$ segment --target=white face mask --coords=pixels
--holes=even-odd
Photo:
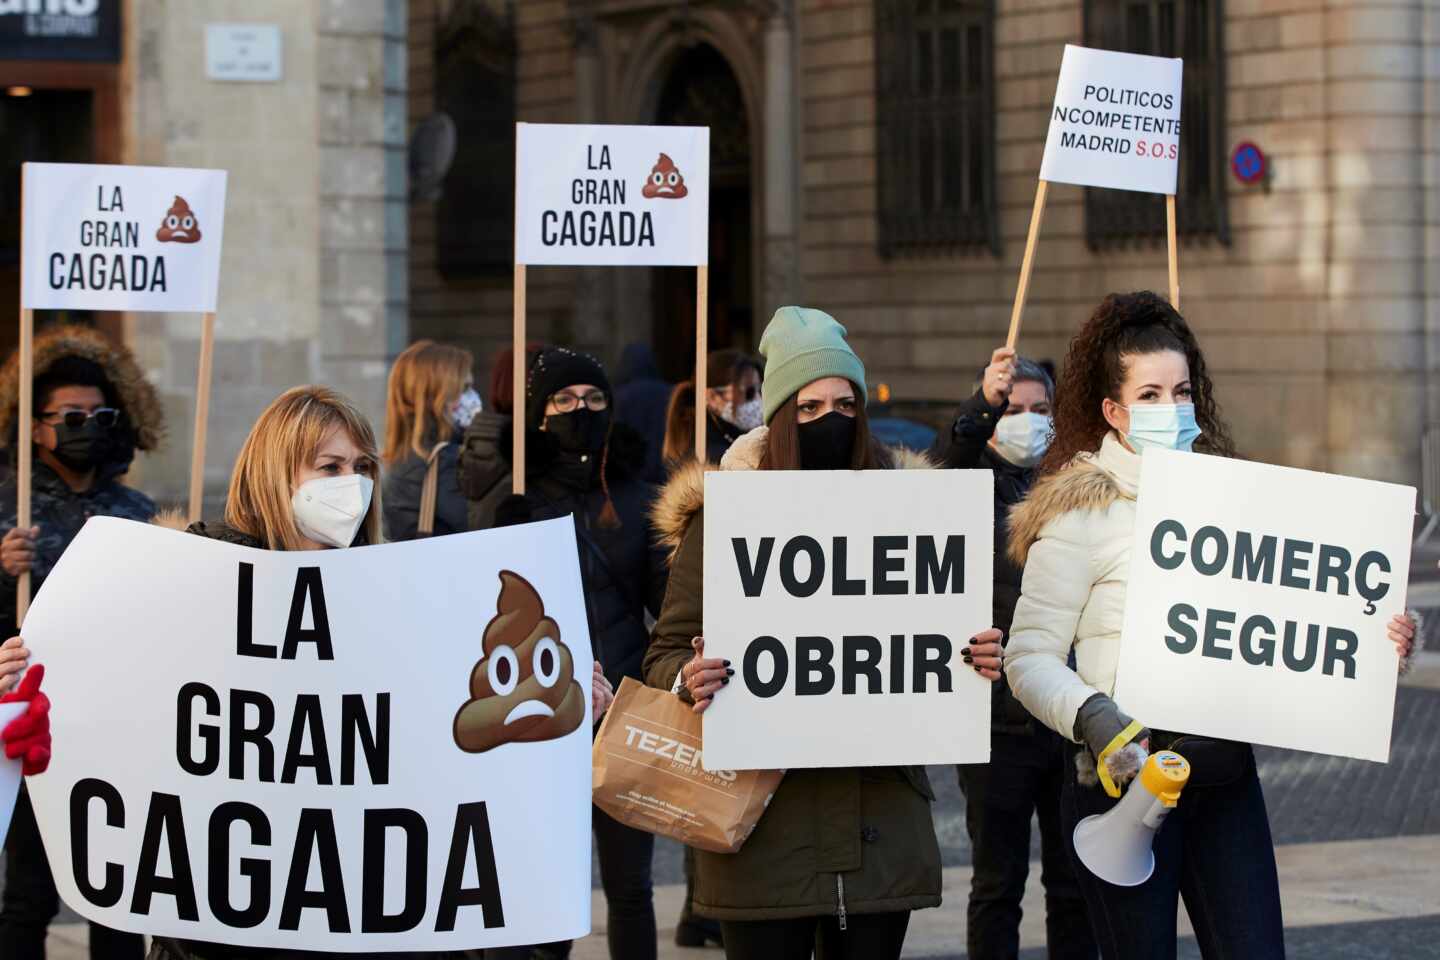
[[[483,401],[475,389],[471,388],[464,391],[451,407],[451,417],[454,424],[458,429],[463,430],[467,428],[478,414],[483,411]]]
[[[734,409],[734,414],[731,422],[741,429],[748,432],[757,428],[763,424],[763,410],[762,399],[757,395],[754,399],[745,403]]]
[[[1053,427],[1052,418],[1036,413],[1017,413],[1001,417],[996,425],[994,443],[995,448],[1004,459],[1017,467],[1030,468],[1040,461],[1049,445]]]
[[[350,547],[370,507],[374,484],[370,478],[361,474],[352,474],[343,476],[315,478],[301,485],[292,498],[292,507],[297,526],[302,534],[313,541],[338,548]]]

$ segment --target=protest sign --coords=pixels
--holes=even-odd
[[[1046,181],[1174,195],[1178,172],[1183,61],[1179,60],[1066,45],[1063,57],[1039,178]]]
[[[227,173],[219,170],[89,164],[24,163],[21,174],[20,423],[31,422],[34,309],[202,312],[194,439],[192,450],[189,517],[198,520],[203,496],[203,472],[213,360],[214,329],[224,221]],[[20,527],[30,526],[31,445],[18,444],[17,521]],[[17,620],[23,624],[30,598],[29,571],[17,578]]]
[[[970,638],[992,625],[993,481],[990,471],[711,471],[705,477],[704,612],[706,656],[731,660],[736,675],[702,717],[705,770],[867,766],[988,762],[991,685],[961,660]]]
[[[48,578],[27,622],[27,638],[53,699],[54,754],[49,771],[29,784],[61,898],[87,918],[121,930],[262,948],[355,952],[456,950],[561,940],[590,932],[590,643],[571,519],[396,544],[319,552],[261,551],[111,518],[89,521]]]
[[[708,263],[709,128],[699,127],[525,123],[517,126],[516,261],[523,264],[632,266],[680,265],[697,266]]]
[[[531,124],[516,124],[515,249],[512,335],[514,408],[524,410],[527,265],[654,266],[695,266],[697,273],[696,316],[696,452],[702,462],[706,453],[705,364],[708,348],[709,127],[572,124]],[[512,432],[512,463],[524,463],[524,430]],[[513,471],[513,491],[524,493],[525,471]]]
[[[1006,344],[1016,346],[1050,182],[1166,194],[1170,302],[1178,310],[1180,305],[1175,194],[1178,172],[1181,105],[1183,101],[1183,60],[1065,45]]]
[[[133,311],[212,312],[216,309],[225,210],[226,171],[89,164],[24,164],[22,307],[32,309]]]
[[[1397,653],[1386,632],[1391,617],[1404,611],[1416,493],[1414,488],[1190,453],[1149,450],[1144,455],[1115,698],[1126,712],[1152,728],[1384,762],[1388,759],[1397,677]]]

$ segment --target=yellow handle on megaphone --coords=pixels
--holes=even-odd
[[[1161,751],[1149,757],[1143,766],[1140,775],[1141,784],[1167,807],[1173,807],[1177,804],[1182,791],[1188,782],[1190,774],[1190,765],[1184,757],[1172,751]]]

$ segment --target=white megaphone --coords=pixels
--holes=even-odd
[[[1140,772],[1120,801],[1106,813],[1085,818],[1076,826],[1073,837],[1075,850],[1083,865],[1098,878],[1115,885],[1126,887],[1138,886],[1148,880],[1154,871],[1153,839],[1168,813],[1174,808],[1190,775],[1190,765],[1181,755],[1169,751],[1162,751],[1148,757]]]

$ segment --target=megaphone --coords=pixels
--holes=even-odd
[[[1154,871],[1153,839],[1168,813],[1175,807],[1190,775],[1190,765],[1182,756],[1170,751],[1162,751],[1148,757],[1140,772],[1120,801],[1109,812],[1085,818],[1076,826],[1073,837],[1075,850],[1082,864],[1093,874],[1106,882],[1123,887],[1138,886],[1148,880]]]

